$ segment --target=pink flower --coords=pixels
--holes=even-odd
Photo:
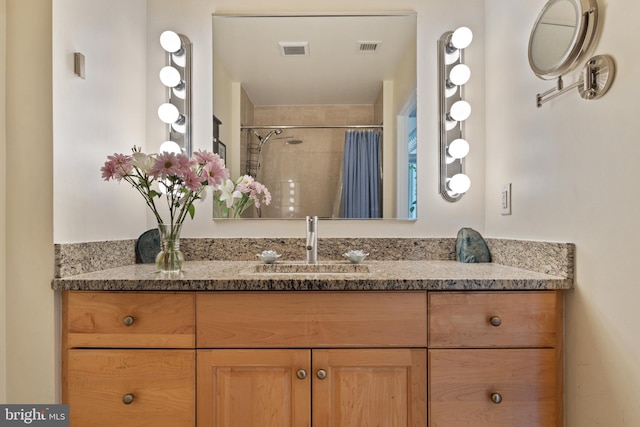
[[[250,196],[253,200],[256,207],[257,208],[261,207],[261,203],[264,203],[265,205],[269,205],[271,201],[271,196],[269,191],[266,186],[254,180],[250,186],[251,190]],[[260,194],[264,194],[262,198],[260,198]]]
[[[203,168],[202,173],[202,180],[209,185],[216,186],[222,183],[223,180],[229,178],[229,170],[224,167],[224,162],[218,157],[219,161],[215,160],[207,163]]]
[[[208,163],[223,161],[222,160],[218,154],[213,153],[205,151],[200,150],[197,152],[193,153],[193,156],[199,165],[204,165]]]
[[[101,170],[102,174],[102,178],[106,181],[113,179],[120,181],[121,179],[132,171],[132,157],[127,155],[115,153],[113,156],[108,156],[107,160]]]
[[[182,177],[186,177],[188,173],[192,171],[192,167],[196,165],[195,160],[191,159],[183,154],[178,154],[176,155],[179,166],[179,170],[177,174]]]
[[[183,178],[184,186],[188,189],[192,191],[198,191],[202,186],[201,179],[195,171],[188,169],[184,174]]]
[[[179,160],[175,153],[161,152],[157,157],[155,162],[149,173],[150,176],[155,178],[164,179],[168,176],[173,176],[178,175],[181,170],[181,165]]]

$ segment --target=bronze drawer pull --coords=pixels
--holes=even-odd
[[[316,374],[319,379],[325,379],[327,377],[327,373],[326,370],[322,369],[319,369]]]
[[[129,315],[123,318],[123,324],[126,326],[130,326],[134,324],[135,319],[133,316]]]
[[[492,316],[489,320],[492,326],[496,327],[500,326],[502,322],[499,316]]]
[[[305,379],[307,376],[307,374],[306,370],[302,369],[299,369],[296,374],[298,379]]]
[[[500,404],[502,402],[502,398],[501,394],[497,393],[492,393],[490,397],[492,402],[496,404]]]
[[[134,396],[135,397],[133,393],[127,393],[129,394],[125,394],[122,398],[122,402],[127,405],[131,404],[134,400]]]

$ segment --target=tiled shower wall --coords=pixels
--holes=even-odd
[[[261,155],[261,166],[256,178],[268,187],[273,197],[272,204],[263,210],[263,216],[275,218],[302,217],[309,215],[316,215],[322,217],[338,217],[339,208],[341,168],[346,128],[335,129],[284,129],[281,135],[273,136],[263,147]],[[381,124],[374,121],[375,105],[312,105],[308,106],[253,106],[254,125],[277,126],[297,126],[368,125]],[[301,140],[300,144],[287,144],[292,140]],[[269,131],[258,130],[263,136]]]

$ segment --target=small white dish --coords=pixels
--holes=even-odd
[[[348,252],[343,254],[343,256],[347,258],[350,262],[354,264],[358,264],[362,262],[369,254],[370,253],[364,253],[363,251],[359,250],[352,250]]]
[[[270,250],[266,250],[261,253],[262,254],[257,254],[257,256],[263,263],[267,264],[271,264],[275,262],[281,255],[274,251]]]

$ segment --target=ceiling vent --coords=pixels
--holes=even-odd
[[[382,42],[380,41],[359,41],[358,44],[359,45],[358,50],[361,53],[376,53],[379,47]]]
[[[305,56],[309,55],[309,42],[279,42],[280,49],[281,55],[286,56]]]

